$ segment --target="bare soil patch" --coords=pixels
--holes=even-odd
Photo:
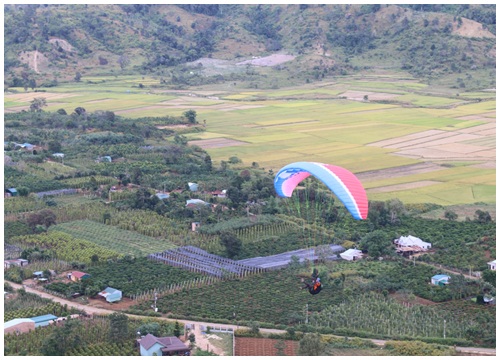
[[[59,99],[69,97],[77,96],[77,94],[60,93],[42,92],[25,92],[27,93],[9,94],[5,96],[10,100],[21,101],[32,101],[34,98],[39,97],[44,97],[47,101],[50,100]]]
[[[111,310],[117,311],[121,311],[125,310],[129,308],[136,303],[135,301],[129,298],[121,297],[123,298],[119,301],[114,303],[109,303],[103,298],[97,297],[99,298],[91,299],[93,298],[88,298],[89,305],[96,308]]]
[[[196,145],[203,149],[220,148],[232,146],[236,146],[245,145],[246,143],[244,142],[231,139],[221,138],[213,138],[215,139],[199,140],[194,140],[187,143],[190,145]]]
[[[278,351],[275,347],[279,340],[275,339],[261,338],[257,338],[235,337],[235,356],[276,356]],[[299,344],[297,341],[288,340],[284,340],[285,348],[283,351],[286,356],[297,356]]]
[[[12,113],[19,112],[23,110],[28,110],[29,108],[29,106],[15,106],[17,107],[4,108],[4,113]]]
[[[185,124],[179,124],[177,125],[157,125],[156,128],[161,129],[179,129],[191,127],[189,125]]]
[[[466,37],[475,37],[479,38],[484,37],[491,38],[495,38],[495,35],[490,32],[486,29],[483,28],[482,24],[472,20],[466,18],[462,18],[462,23],[460,27],[458,25],[458,21],[453,23],[453,28],[452,33],[458,35]]]
[[[26,64],[34,71],[38,73],[43,69],[48,68],[49,62],[48,58],[42,53],[36,50],[32,51],[24,51],[20,53],[19,57],[19,61]]]
[[[49,39],[49,43],[60,46],[64,51],[72,52],[73,50],[73,48],[66,40],[58,38],[51,38],[53,39]]]
[[[292,55],[278,54],[272,54],[272,55],[260,58],[261,57],[237,63],[236,65],[246,65],[248,64],[256,66],[275,66],[292,60],[296,57]]]
[[[390,294],[390,297],[397,301],[399,303],[405,305],[403,306],[411,307],[417,305],[433,305],[438,304],[434,302],[414,295],[409,299],[403,295],[402,294],[394,293],[395,294]]]

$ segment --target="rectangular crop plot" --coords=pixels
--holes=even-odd
[[[197,140],[191,141],[190,140],[189,145],[196,145],[203,149],[219,148],[226,147],[243,145],[247,144],[244,142],[230,139],[222,138],[212,138],[214,139],[201,140]]]
[[[76,238],[87,240],[99,245],[123,254],[142,256],[174,247],[174,245],[163,239],[157,239],[130,231],[88,220],[79,220],[60,224],[50,227],[51,231],[60,231],[71,235]]]

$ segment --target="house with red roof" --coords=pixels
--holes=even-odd
[[[73,271],[72,273],[68,274],[68,278],[72,281],[80,281],[85,279],[90,278],[90,274],[78,271]]]

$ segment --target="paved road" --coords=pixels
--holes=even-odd
[[[93,307],[88,305],[84,305],[31,288],[25,287],[26,291],[40,295],[41,297],[48,298],[54,301],[62,304],[66,304],[71,307],[74,307],[80,310],[84,310],[88,314],[110,314],[116,311]],[[235,330],[239,328],[243,329],[247,329],[247,327],[231,324],[221,324],[205,322],[201,322],[182,319],[177,319],[165,318],[172,321],[179,321],[180,323],[191,324],[195,325],[197,340],[200,333],[201,326],[215,328],[227,328]],[[486,348],[464,347],[456,347],[456,351],[478,355],[483,355],[496,356],[496,349]],[[262,328],[259,330],[263,333],[285,333],[285,330],[277,329],[266,329]],[[386,341],[387,340],[373,339],[369,339],[374,343],[380,346],[384,346]],[[18,289],[24,287],[21,285],[6,281],[4,282],[8,283],[14,288]],[[221,350],[210,344],[210,350],[216,353],[220,353]],[[206,342],[199,338],[203,345],[202,350],[206,350],[205,346]],[[144,317],[139,315],[138,315],[126,314],[131,317]]]

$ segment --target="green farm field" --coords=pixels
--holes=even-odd
[[[156,252],[166,250],[175,246],[164,239],[157,239],[130,231],[125,230],[112,226],[103,224],[88,220],[79,220],[60,224],[51,227],[51,231],[57,231],[66,233],[76,238],[86,240],[95,243],[95,244],[125,255],[129,255],[144,256]]]
[[[363,180],[370,200],[385,200],[396,197],[407,203],[433,202],[442,205],[485,203],[493,204],[496,200],[496,101],[492,92],[460,93],[430,88],[412,79],[388,76],[373,78],[341,78],[336,82],[306,84],[302,87],[262,90],[224,90],[219,86],[182,90],[159,90],[150,86],[159,84],[157,79],[128,76],[104,76],[89,78],[79,83],[66,84],[40,92],[26,93],[20,88],[17,94],[6,94],[4,98],[5,112],[27,106],[34,97],[47,97],[46,111],[54,111],[63,107],[68,113],[80,105],[88,111],[105,110],[113,111],[118,115],[131,118],[168,115],[177,116],[190,109],[196,110],[198,122],[206,122],[205,132],[185,134],[190,142],[207,150],[215,164],[234,156],[242,160],[243,166],[250,166],[254,161],[261,167],[277,172],[282,166],[294,161],[314,161],[336,164],[347,168],[355,173],[382,172],[421,163],[432,163],[440,167],[434,171],[407,174],[403,171],[397,176]],[[441,131],[441,139],[431,144],[428,137],[422,136],[410,146],[407,140],[434,130]],[[383,146],[384,141],[390,141],[396,145]],[[221,140],[215,145],[208,140]],[[363,98],[363,94],[368,94],[368,100]]]

